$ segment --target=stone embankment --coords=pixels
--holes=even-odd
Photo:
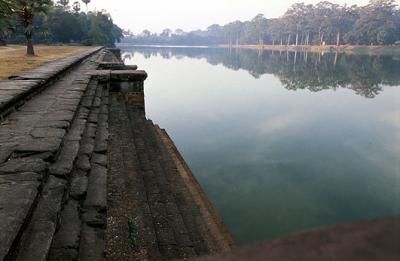
[[[0,82],[0,243],[0,260],[159,260],[183,258],[213,253],[228,249],[234,244],[232,239],[199,186],[188,186],[196,183],[192,175],[188,180],[187,171],[179,167],[184,164],[170,140],[166,144],[166,134],[145,117],[143,83],[147,76],[146,72],[136,70],[138,66],[125,66],[119,59],[119,50],[96,48],[84,53],[66,58],[20,74],[14,75],[8,80]]]

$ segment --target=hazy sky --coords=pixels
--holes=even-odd
[[[175,29],[180,28],[186,31],[200,29],[204,29],[208,26],[215,23],[224,24],[236,20],[249,20],[259,13],[265,14],[267,18],[279,17],[286,11],[289,6],[296,2],[315,3],[322,1],[320,0],[228,0],[140,0],[136,1],[132,0],[93,0],[88,9],[106,9],[111,13],[116,24],[125,29],[129,29],[135,33],[139,33],[146,28],[153,32],[160,32],[166,28]],[[331,0],[331,2],[342,4],[346,3],[350,5],[353,4],[363,5],[368,3],[368,0]]]

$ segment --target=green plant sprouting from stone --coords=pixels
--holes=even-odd
[[[133,247],[136,247],[137,243],[137,227],[136,222],[137,224],[136,216],[135,218],[131,217],[129,217],[128,219],[129,231],[130,229],[129,234],[130,240],[132,244]]]

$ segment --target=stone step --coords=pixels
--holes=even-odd
[[[143,172],[140,168],[138,156],[139,156],[139,151],[134,141],[135,122],[130,121],[125,107],[125,103],[115,94],[113,94],[110,112],[110,131],[111,135],[110,140],[110,158],[109,197],[107,235],[107,259],[112,260],[162,260],[158,245],[150,210],[147,200],[147,196],[144,183]]]
[[[145,180],[149,203],[153,221],[157,232],[157,239],[162,254],[166,259],[181,258],[187,258],[196,255],[194,244],[191,239],[185,223],[169,183],[165,177],[165,171],[160,164],[163,156],[153,133],[154,125],[136,112],[132,107],[127,110],[131,117],[130,121],[134,122],[136,127],[140,131],[135,131],[144,142],[145,148],[145,153],[142,152],[142,157],[141,166],[143,170],[147,170]],[[142,144],[137,145],[142,146]]]
[[[198,255],[203,255],[215,250],[216,252],[216,246],[214,238],[211,237],[206,224],[198,210],[198,206],[189,192],[182,178],[178,172],[175,164],[166,149],[152,121],[148,120],[146,123],[148,132],[156,145],[159,149],[160,154],[159,159],[160,165],[162,166],[171,185],[171,191],[174,191],[174,197],[178,204],[179,209],[193,242]]]
[[[106,155],[94,153],[97,142],[105,142],[105,147],[108,139],[103,132],[107,131],[108,111],[100,111],[101,104],[107,106],[107,94],[106,87],[101,84],[95,84],[88,89],[85,107],[89,110],[78,119],[85,121],[84,128],[81,128],[67,139],[73,139],[80,136],[80,145],[70,174],[71,178],[71,182],[69,190],[69,199],[62,213],[60,223],[60,227],[55,237],[50,253],[49,260],[74,260],[78,259],[104,260],[104,239],[106,220],[107,192],[106,181],[107,183],[107,162]],[[92,240],[99,242],[99,246],[102,250],[93,251],[91,248]],[[102,127],[103,131],[99,131]]]

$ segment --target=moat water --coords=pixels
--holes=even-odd
[[[164,48],[130,47],[121,47],[126,64],[136,64],[150,74],[145,86],[147,116],[167,130],[235,238],[240,243],[271,239],[306,229],[330,224],[351,222],[357,220],[400,215],[400,58],[387,56],[383,57],[326,54],[296,53],[208,48]]]

